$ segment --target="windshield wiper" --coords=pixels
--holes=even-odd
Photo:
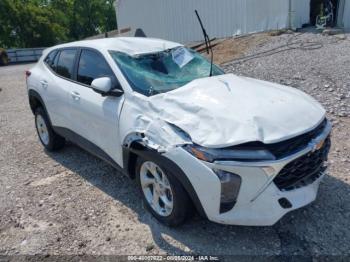
[[[201,19],[197,10],[195,10],[196,15],[200,24],[204,37],[206,48],[207,54],[209,54],[209,49],[211,53],[211,59],[210,72],[209,76],[211,77],[213,73],[213,50],[210,41],[210,39],[204,27]]]

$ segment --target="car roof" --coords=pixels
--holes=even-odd
[[[116,37],[114,38],[108,38],[91,40],[87,40],[79,41],[58,45],[49,49],[51,50],[59,48],[78,47],[83,47],[94,48],[101,51],[109,51],[109,50],[122,52],[132,56],[142,54],[150,53],[159,52],[184,45],[177,43],[159,39],[152,38],[138,37]]]

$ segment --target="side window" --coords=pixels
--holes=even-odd
[[[113,73],[109,66],[105,60],[101,55],[96,52],[89,50],[82,50],[78,67],[78,71],[77,80],[79,82],[87,85],[91,85],[92,81],[97,78],[106,76],[111,77],[112,80],[116,79],[115,78]]]
[[[57,67],[55,71],[61,76],[72,79],[73,77],[74,63],[76,52],[76,50],[72,49],[68,49],[66,50],[62,50],[60,53],[57,64]]]
[[[48,66],[54,70],[55,70],[54,68],[54,64],[55,58],[57,55],[58,51],[57,50],[53,50],[55,51],[50,52],[46,57],[44,61]]]
[[[57,66],[58,60],[60,56],[60,51],[58,51],[54,59],[53,64],[51,67],[56,73],[57,71]]]

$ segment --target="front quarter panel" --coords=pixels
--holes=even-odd
[[[191,143],[190,138],[184,133],[182,133],[169,123],[162,120],[159,116],[158,112],[154,111],[151,104],[148,100],[148,98],[135,92],[130,93],[126,93],[122,111],[121,112],[119,124],[121,144],[125,146],[128,144],[127,138],[135,134],[139,136],[147,146],[160,152],[165,152],[179,145]]]
[[[221,184],[220,181],[213,171],[207,166],[180,147],[178,147],[165,153],[164,152],[164,156],[171,160],[179,166],[184,172],[191,183],[209,220],[213,220],[214,216],[219,213],[220,203]]]

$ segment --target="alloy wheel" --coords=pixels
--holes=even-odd
[[[140,172],[140,180],[143,193],[148,203],[157,214],[164,217],[168,216],[172,213],[173,207],[173,193],[168,179],[164,171],[155,163],[150,161],[146,161],[141,165]]]
[[[40,138],[42,142],[46,145],[50,144],[49,143],[49,134],[48,129],[46,123],[44,119],[41,115],[37,115],[36,118],[36,125],[38,132]]]

